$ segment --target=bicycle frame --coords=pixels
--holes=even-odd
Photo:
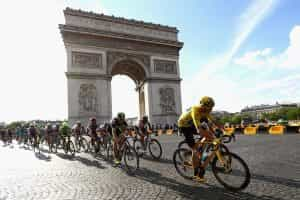
[[[197,145],[201,145],[202,147],[202,148],[207,145],[208,147],[206,148],[210,148],[212,145],[213,149],[211,151],[210,155],[205,159],[204,163],[200,165],[200,167],[207,168],[207,167],[214,158],[216,156],[223,166],[226,166],[226,164],[220,151],[220,146],[222,143],[222,138],[217,138],[212,141],[203,141],[201,140],[197,142]],[[202,151],[201,153],[203,153]],[[199,153],[199,150],[198,151]]]

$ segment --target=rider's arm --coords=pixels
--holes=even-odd
[[[195,107],[192,107],[191,110],[191,115],[193,122],[198,134],[200,133],[200,128],[199,130],[200,124],[200,120],[199,120],[201,115],[200,110]]]

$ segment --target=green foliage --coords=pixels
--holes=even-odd
[[[263,113],[263,118],[274,121],[278,121],[279,119],[286,120],[295,120],[300,119],[300,108],[283,108],[275,112],[271,113]]]
[[[16,122],[12,122],[6,126],[8,127],[6,128],[15,129],[18,127],[21,127],[24,123],[24,121],[14,121]]]

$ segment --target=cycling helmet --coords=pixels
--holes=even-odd
[[[125,119],[125,113],[121,112],[120,111],[117,115],[118,118],[121,119]]]
[[[94,117],[92,117],[88,120],[92,121],[96,121],[96,118]]]
[[[76,121],[76,125],[80,125],[79,126],[81,125],[81,121]]]
[[[205,96],[201,98],[200,103],[202,105],[206,107],[213,108],[215,104],[214,100],[213,99],[213,98],[206,96]]]
[[[68,123],[67,122],[63,122],[62,125],[64,127],[68,126]]]
[[[148,116],[144,115],[142,119],[143,122],[148,122]]]

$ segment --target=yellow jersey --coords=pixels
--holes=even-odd
[[[183,113],[180,117],[178,121],[178,127],[191,127],[193,124],[198,130],[200,125],[200,120],[203,119],[207,118],[208,120],[212,121],[212,118],[210,114],[207,110],[200,106],[194,106],[185,113]]]

